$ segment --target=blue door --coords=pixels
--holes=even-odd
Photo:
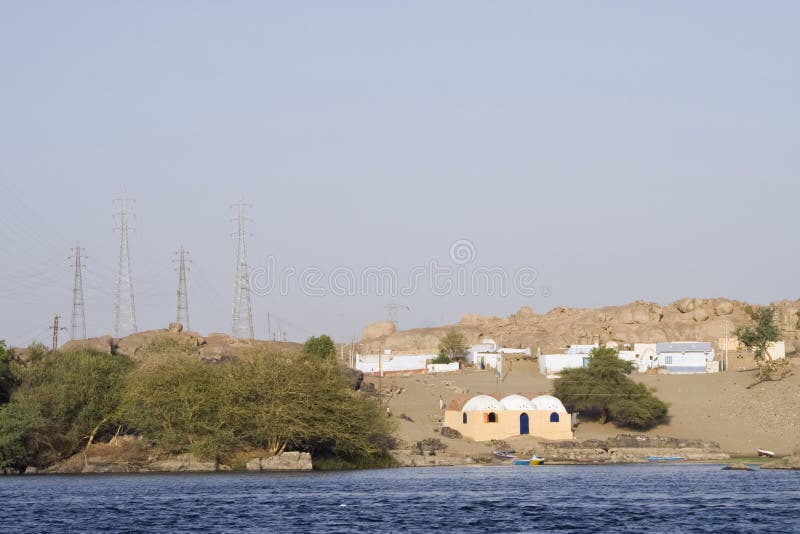
[[[529,416],[525,413],[520,414],[520,435],[525,435],[529,434]]]

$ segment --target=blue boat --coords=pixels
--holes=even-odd
[[[686,459],[684,457],[670,456],[647,456],[646,459],[650,462],[663,462],[678,461],[682,461]]]
[[[541,465],[545,463],[545,459],[535,455],[529,459],[514,459],[512,463],[514,465],[519,465],[530,466]]]

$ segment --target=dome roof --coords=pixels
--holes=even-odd
[[[462,409],[463,412],[470,411],[495,410],[503,410],[504,408],[498,400],[488,395],[477,395],[466,402]]]
[[[501,405],[507,410],[533,410],[534,407],[530,400],[525,397],[521,395],[516,394],[512,394],[507,396],[500,400]]]
[[[536,410],[546,411],[565,412],[567,411],[560,400],[550,395],[541,395],[531,399],[531,402]]]

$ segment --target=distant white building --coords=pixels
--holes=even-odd
[[[705,373],[709,371],[708,362],[712,362],[716,356],[711,342],[669,342],[667,343],[657,343],[656,347],[658,367],[666,369],[669,374],[677,374]]]
[[[424,373],[428,372],[428,363],[438,356],[435,354],[402,354],[404,355],[392,354],[391,350],[387,350],[382,354],[375,354],[365,355],[357,354],[355,368],[368,375],[381,375],[403,373]]]
[[[499,347],[497,343],[492,339],[488,338],[483,338],[481,343],[471,346],[467,359],[468,362],[478,367],[485,369],[494,369],[497,373],[502,373],[502,368],[503,356],[508,355],[525,355],[530,356],[531,352],[530,348],[515,348]]]
[[[588,366],[589,360],[589,354],[593,349],[598,347],[598,344],[590,345],[572,345],[562,354],[547,354],[539,355],[538,359],[540,372],[547,377],[556,377],[559,373],[565,369],[578,368]]]

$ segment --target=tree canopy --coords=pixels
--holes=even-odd
[[[455,359],[463,358],[469,350],[464,334],[458,331],[453,330],[448,332],[440,339],[439,348],[440,355],[445,355],[452,360]]]
[[[327,359],[335,357],[336,349],[333,341],[327,334],[323,334],[317,337],[313,336],[308,338],[303,346],[303,352],[310,356],[323,359]]]
[[[769,346],[780,339],[781,333],[780,327],[775,322],[775,311],[773,307],[748,307],[747,311],[751,318],[752,324],[735,329],[734,334],[739,340],[742,346],[751,351],[759,371],[760,379],[771,379],[777,371],[783,371],[787,363],[785,359],[778,361],[773,360],[768,353]]]
[[[11,365],[11,359],[10,355],[6,349],[5,341],[0,339],[0,404],[4,404],[10,400],[11,392],[14,386],[15,380],[14,374]]]
[[[554,384],[553,395],[560,399],[570,411],[575,411],[598,415],[602,423],[612,420],[619,426],[644,429],[654,426],[661,422],[667,415],[667,405],[660,400],[644,385],[633,381],[627,375],[632,371],[632,366],[629,362],[619,359],[616,350],[602,347],[593,349],[589,356],[589,362],[587,367],[564,370]]]

